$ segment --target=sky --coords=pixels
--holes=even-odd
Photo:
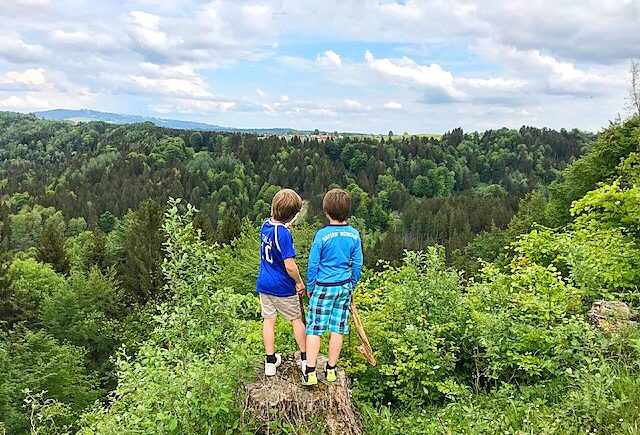
[[[376,133],[441,133],[460,126],[467,131],[527,125],[597,131],[620,114],[624,116],[630,60],[640,57],[640,0],[403,0],[281,0],[263,1],[123,0],[119,1],[53,0],[0,0],[0,109],[24,112],[61,108],[95,110],[203,122],[239,128],[280,127]]]

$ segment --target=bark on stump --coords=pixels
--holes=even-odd
[[[591,309],[587,312],[587,320],[605,332],[611,332],[626,326],[634,326],[638,324],[638,313],[634,310],[630,309],[626,303],[615,301],[595,301],[592,305]]]
[[[278,420],[282,423],[296,426],[319,419],[324,420],[329,434],[334,435],[364,435],[361,418],[352,406],[351,393],[345,373],[340,367],[337,371],[337,381],[332,384],[327,383],[324,378],[325,373],[326,357],[318,356],[317,368],[319,383],[312,387],[305,387],[301,385],[301,372],[299,364],[299,353],[292,355],[283,356],[283,361],[274,377],[265,377],[262,365],[254,382],[244,386],[246,397],[245,408],[252,413],[253,417],[264,424],[263,431],[267,432],[267,426],[270,421]]]

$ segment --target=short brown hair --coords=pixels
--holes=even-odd
[[[331,190],[324,195],[323,202],[323,210],[331,218],[338,221],[344,221],[351,215],[351,198],[348,192],[337,188]]]
[[[271,214],[274,219],[281,222],[288,222],[302,209],[302,199],[293,189],[283,189],[278,191],[273,198],[271,206]]]

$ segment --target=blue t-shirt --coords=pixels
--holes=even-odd
[[[360,277],[363,264],[363,256],[360,235],[356,229],[349,225],[327,225],[316,232],[309,256],[307,274],[307,291],[312,292],[316,285],[325,286],[341,285],[351,283],[354,288]]]
[[[261,238],[260,253],[261,258],[259,274],[256,284],[256,290],[261,293],[281,297],[292,296],[296,294],[295,285],[295,281],[288,274],[284,264],[284,260],[296,256],[291,232],[281,223],[269,219],[262,225],[260,237]]]

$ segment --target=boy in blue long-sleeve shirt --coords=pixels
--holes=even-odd
[[[316,365],[321,337],[328,328],[330,332],[329,357],[326,369],[326,380],[332,382],[336,380],[336,366],[343,342],[343,335],[348,333],[348,319],[352,292],[360,278],[363,262],[362,246],[359,232],[345,221],[351,214],[351,199],[348,193],[340,189],[333,189],[325,194],[323,201],[323,209],[330,223],[316,232],[309,257],[307,272],[307,291],[310,298],[306,329],[306,346],[307,366],[302,378],[303,385],[317,385]]]

